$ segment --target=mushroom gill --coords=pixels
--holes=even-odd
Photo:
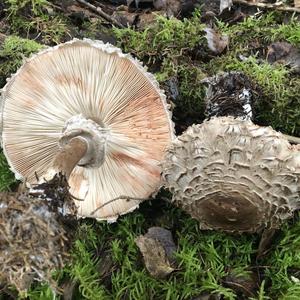
[[[165,97],[153,75],[147,72],[141,63],[112,45],[87,39],[75,40],[44,50],[30,58],[7,83],[2,92],[2,142],[4,152],[12,169],[18,177],[32,183],[36,183],[36,174],[41,178],[58,171],[49,170],[58,153],[75,138],[82,149],[82,156],[74,169],[67,165],[69,176],[70,192],[80,201],[76,201],[79,216],[110,220],[115,220],[119,215],[129,212],[138,207],[140,201],[134,200],[147,198],[160,187],[160,162],[168,145],[173,138],[173,126]],[[120,197],[126,195],[127,199]],[[74,147],[73,152],[77,152]]]

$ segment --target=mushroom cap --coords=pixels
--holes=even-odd
[[[282,220],[292,216],[293,211],[300,208],[300,148],[291,146],[284,136],[269,127],[262,127],[255,125],[249,120],[235,119],[231,117],[222,117],[209,119],[200,125],[193,125],[173,142],[162,165],[163,171],[163,183],[173,194],[172,200],[199,221],[202,229],[220,229],[225,231],[254,232],[266,227],[275,228],[279,226]]]
[[[106,144],[106,156],[103,164],[99,167],[88,167],[76,166],[69,179],[70,193],[81,201],[76,201],[79,216],[87,217],[91,216],[100,219],[115,220],[118,216],[137,208],[140,201],[127,199],[111,200],[123,196],[138,198],[148,198],[160,185],[160,168],[159,163],[162,159],[166,148],[174,136],[173,125],[164,94],[159,88],[154,76],[147,72],[141,63],[112,45],[97,41],[75,39],[69,42],[44,50],[27,60],[17,73],[11,77],[2,92],[1,110],[2,114],[2,146],[11,168],[19,179],[25,179],[30,183],[36,183],[36,175],[41,178],[50,166],[59,148],[59,143],[66,122],[75,116],[80,115],[102,126],[108,134]],[[100,207],[94,214],[91,213]]]

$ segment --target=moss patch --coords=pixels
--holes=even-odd
[[[5,40],[0,50],[0,62],[1,60],[0,69],[0,87],[4,86],[6,78],[10,77],[12,73],[16,72],[18,68],[22,65],[23,60],[27,57],[41,49],[43,46],[34,41],[26,39],[21,38],[16,36],[8,36]]]

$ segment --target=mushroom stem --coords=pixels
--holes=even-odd
[[[62,173],[68,178],[77,164],[82,158],[86,154],[88,147],[86,140],[80,137],[74,137],[66,144],[60,149],[58,153],[55,157],[52,164],[51,168],[49,169],[44,177],[45,180],[52,179],[54,175],[58,173]]]
[[[291,136],[289,135],[283,134],[284,137],[292,144],[300,144],[300,137]]]

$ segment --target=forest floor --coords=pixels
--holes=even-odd
[[[51,46],[76,38],[99,39],[117,46],[141,60],[156,77],[165,91],[173,109],[173,119],[178,134],[194,123],[201,123],[205,118],[205,88],[202,79],[222,72],[242,71],[260,88],[255,110],[255,122],[260,125],[266,125],[289,135],[300,136],[300,27],[299,14],[280,10],[270,4],[270,8],[259,8],[235,3],[231,9],[226,8],[220,14],[219,1],[168,1],[169,5],[158,10],[160,1],[127,1],[118,0],[88,1],[92,5],[101,9],[100,15],[81,1],[29,0],[0,0],[0,89],[4,86],[7,78],[18,69],[24,59],[44,47]],[[284,223],[263,255],[258,258],[257,253],[260,238],[260,234],[240,234],[232,235],[220,232],[200,230],[196,221],[165,200],[171,196],[163,190],[155,199],[141,204],[139,209],[125,216],[120,217],[116,223],[110,224],[89,219],[80,220],[76,234],[76,239],[71,253],[72,261],[62,270],[58,270],[52,275],[62,293],[55,294],[47,283],[34,283],[26,294],[20,295],[12,288],[3,288],[0,292],[0,299],[101,299],[168,300],[187,299],[191,300],[242,299],[275,299],[300,300],[300,220],[298,215]],[[138,236],[146,233],[151,226],[158,226],[171,230],[176,246],[174,271],[164,279],[154,278],[147,270],[135,241]],[[16,182],[2,153],[0,159],[0,191],[16,188]],[[213,28],[212,42],[208,43],[207,27]],[[283,1],[285,6],[294,7],[293,1]]]

